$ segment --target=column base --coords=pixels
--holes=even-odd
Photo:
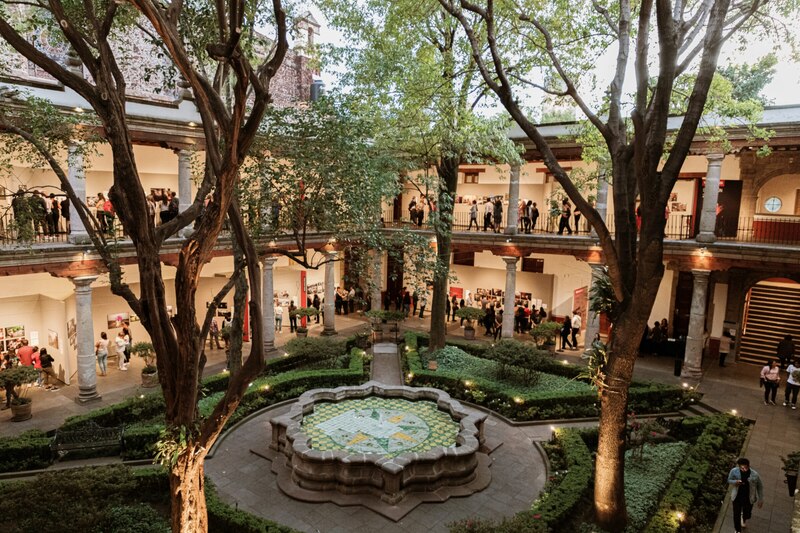
[[[338,335],[338,333],[335,329],[331,328],[329,329],[325,328],[321,333],[321,336],[331,336]]]
[[[687,367],[685,364],[682,370],[680,377],[683,379],[700,379],[703,374],[702,369],[698,368]]]
[[[704,243],[709,244],[716,242],[716,234],[709,232],[700,232],[696,237],[696,241],[700,243]]]
[[[75,399],[76,403],[80,404],[84,404],[93,402],[101,400],[103,398],[97,393],[96,389],[92,390],[81,390],[79,394]]]
[[[518,232],[518,228],[515,224],[515,226],[506,226],[504,229],[503,233],[509,235],[516,235]]]
[[[272,354],[278,351],[274,343],[274,341],[269,341],[271,342],[265,342],[263,346],[264,353],[267,354]]]
[[[88,234],[89,233],[71,233],[68,237],[68,242],[72,244],[82,245],[87,244],[93,244]]]

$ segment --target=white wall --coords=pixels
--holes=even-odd
[[[647,323],[651,324],[656,321],[660,321],[664,318],[667,318],[668,322],[672,323],[672,313],[671,315],[673,288],[675,276],[675,271],[669,269],[665,269],[664,275],[660,284],[654,305]]]
[[[544,259],[544,273],[553,275],[552,302],[552,308],[548,309],[549,313],[561,316],[570,315],[573,310],[573,298],[575,289],[588,286],[591,280],[591,269],[588,263],[578,260],[572,256],[551,255],[547,254],[542,255],[536,254],[535,257]]]
[[[757,214],[770,215],[793,215],[800,210],[795,204],[800,188],[800,175],[794,174],[792,175],[785,175],[774,178],[769,181],[759,190],[756,211]],[[781,209],[774,213],[768,212],[764,207],[764,202],[769,198],[774,196],[778,197],[782,203]]]
[[[728,284],[716,283],[714,286],[714,290],[710,307],[711,312],[713,313],[712,318],[710,336],[716,338],[721,338],[727,305],[728,288]]]

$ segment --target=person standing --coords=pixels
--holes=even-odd
[[[61,216],[64,220],[65,233],[69,234],[71,233],[70,212],[70,203],[68,197],[61,200],[60,204],[60,208]]]
[[[416,221],[417,213],[416,214],[417,208],[417,203],[416,196],[413,196],[408,206],[409,214],[410,221],[413,223]]]
[[[450,298],[446,298],[446,305],[445,322],[447,322],[449,317],[451,313],[451,300]]]
[[[539,215],[539,211],[535,202],[534,201],[530,207],[531,212],[529,216],[531,220],[531,230],[535,231],[538,221]]]
[[[295,313],[297,309],[292,299],[290,303],[288,310],[289,311],[290,333],[296,332],[297,327],[297,317]]]
[[[420,305],[420,309],[419,318],[422,319],[424,318],[424,312],[428,302],[427,292],[428,291],[424,292],[421,298]]]
[[[452,312],[451,317],[451,321],[454,322],[456,321],[456,314],[459,308],[458,298],[454,295],[452,298],[451,307]]]
[[[483,231],[485,232],[492,227],[492,217],[494,208],[493,203],[491,199],[487,199],[484,205],[484,226]]]
[[[477,201],[473,200],[469,211],[470,219],[468,229],[470,231],[474,222],[477,231],[481,231],[480,230],[477,220],[478,212]]]
[[[778,361],[772,361],[771,363],[764,366],[761,371],[761,378],[764,388],[764,405],[775,405],[775,401],[780,380],[780,369]]]
[[[125,362],[126,368],[129,364],[131,354],[132,338],[129,328],[126,326],[122,327],[123,338],[125,341],[125,347],[124,351],[125,357]]]
[[[109,341],[106,332],[101,332],[100,337],[95,346],[96,350],[96,356],[101,373],[101,376],[107,376],[107,367],[108,349]]]
[[[719,367],[725,367],[725,360],[727,356],[730,351],[731,345],[731,338],[730,334],[728,330],[724,330],[720,339],[719,350]]]
[[[320,320],[320,316],[319,309],[320,311],[321,302],[318,294],[316,293],[315,292],[313,298],[312,303],[312,307],[317,311],[316,318],[316,323],[318,324]]]
[[[408,318],[411,308],[412,301],[411,296],[408,290],[404,288],[402,296],[402,302],[401,300],[402,307],[401,307],[405,318]]]
[[[31,357],[32,364],[37,373],[36,387],[39,388],[42,386],[43,379],[43,375],[39,350],[36,346],[32,349],[34,350]]]
[[[29,346],[29,341],[23,338],[21,341],[22,346],[16,349],[16,354],[20,365],[25,366],[31,366],[32,362],[32,355],[35,351],[33,347]]]
[[[275,329],[278,333],[282,330],[283,308],[277,300],[274,305],[275,321]]]
[[[215,319],[213,317],[210,324],[209,334],[210,336],[210,347],[214,347],[215,343],[217,349],[221,349],[220,341],[219,340],[220,334],[219,327]]]
[[[501,198],[497,197],[494,203],[493,213],[494,227],[494,232],[499,234],[502,222],[503,204]]]
[[[118,358],[118,366],[119,370],[124,371],[128,371],[128,365],[125,359],[125,352],[126,344],[124,336],[124,332],[120,331],[115,340],[115,348]]]
[[[495,315],[494,306],[490,305],[487,305],[487,310],[486,314],[484,318],[484,324],[486,331],[483,336],[490,336],[492,335],[495,322]]]
[[[563,235],[565,229],[569,235],[572,235],[572,230],[570,226],[571,210],[571,205],[566,197],[562,202],[561,212],[559,224],[558,235]]]
[[[728,476],[728,484],[732,486],[731,500],[733,509],[734,525],[736,533],[741,533],[742,529],[747,527],[746,521],[750,519],[754,504],[758,503],[758,509],[762,508],[764,500],[763,491],[763,483],[758,473],[750,467],[750,461],[743,457],[737,460],[737,466],[731,469]]]
[[[577,336],[579,335],[582,323],[582,319],[580,315],[577,310],[573,310],[573,315],[571,321],[571,334],[572,338],[571,340],[574,350],[578,350],[578,345]]]
[[[580,233],[580,227],[581,211],[576,207],[577,208],[573,211],[574,219],[574,223],[575,231],[576,233]]]
[[[419,291],[415,290],[412,295],[412,317],[417,315],[417,311],[419,304],[419,297],[418,292]]]
[[[790,402],[791,407],[794,411],[796,408],[798,393],[800,390],[800,379],[795,379],[794,373],[798,371],[798,377],[800,377],[800,368],[794,365],[796,361],[792,361],[786,369],[788,374],[785,391],[785,398],[783,404],[784,407],[788,406]],[[790,395],[791,397],[791,402],[790,401]]]
[[[792,335],[787,335],[777,344],[777,355],[780,361],[781,368],[785,368],[793,360],[794,354],[794,344]]]

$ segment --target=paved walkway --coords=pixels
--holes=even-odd
[[[393,343],[379,343],[374,345],[372,349],[373,355],[373,362],[371,368],[371,379],[387,385],[402,386],[403,382],[402,370],[398,353],[398,346]]]
[[[743,363],[729,363],[726,368],[719,368],[714,361],[707,361],[702,380],[690,384],[704,394],[704,402],[722,411],[736,409],[737,413],[755,422],[745,453],[765,481],[766,501],[763,509],[755,509],[750,533],[785,533],[790,530],[792,502],[787,493],[779,457],[800,448],[800,410],[795,411],[781,406],[783,389],[779,391],[778,406],[765,406],[758,384],[759,367]],[[76,384],[51,392],[33,388],[30,396],[34,399],[33,418],[27,422],[12,423],[10,411],[0,412],[0,436],[16,435],[27,429],[36,428],[47,430],[55,429],[69,416],[90,411],[104,405],[108,405],[147,391],[140,388],[141,361],[133,360],[129,372],[110,370],[108,377],[98,379],[98,389],[103,397],[102,401],[86,405],[78,405],[74,400],[78,392]],[[673,367],[672,360],[667,358],[647,357],[636,362],[635,378],[680,385],[683,381],[672,374]],[[355,315],[337,316],[337,330],[343,335],[365,328],[363,319]],[[220,371],[224,365],[224,353],[220,350],[210,350],[206,374]],[[538,440],[545,438],[551,430],[549,425],[523,427],[519,429],[527,438]],[[429,327],[429,320],[412,317],[403,324],[403,329],[426,331]],[[463,339],[463,333],[457,321],[448,324],[448,336]],[[557,358],[580,364],[580,352],[566,352],[557,354]],[[276,345],[281,346],[294,337],[286,326],[277,336]],[[733,531],[729,507],[725,512],[725,520],[722,531]],[[321,325],[312,325],[310,333],[316,336],[321,330]],[[232,441],[226,440],[216,461]],[[267,442],[265,434],[253,437],[262,442]]]

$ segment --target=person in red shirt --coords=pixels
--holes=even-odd
[[[18,348],[16,354],[19,360],[21,365],[27,366],[31,366],[32,362],[32,356],[34,352],[34,348],[30,346],[27,339],[22,339],[22,346]]]
[[[40,354],[38,347],[34,345],[33,352],[31,356],[31,360],[34,367],[37,371],[38,375],[37,380],[36,387],[42,387],[43,376],[41,363]]]

